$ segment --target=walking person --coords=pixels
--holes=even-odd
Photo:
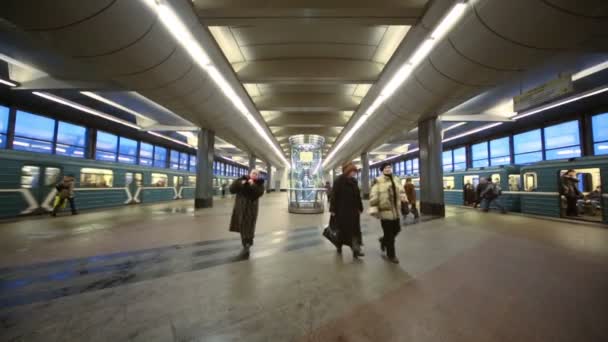
[[[74,185],[75,179],[73,175],[66,175],[60,183],[56,185],[57,195],[59,198],[59,200],[55,202],[51,215],[54,217],[56,216],[58,210],[63,207],[66,200],[69,202],[72,215],[76,215],[78,214],[75,203],[74,194]]]
[[[493,182],[483,179],[483,184],[480,179],[480,183],[478,189],[482,210],[487,213],[492,203],[504,214],[507,212],[500,198],[502,191],[498,182],[498,181]]]
[[[561,178],[560,195],[565,196],[567,205],[566,215],[576,217],[580,216],[578,212],[577,203],[578,199],[584,197],[578,188],[578,184],[579,180],[576,176],[576,171],[570,168]]]
[[[408,203],[404,204],[410,206],[410,208],[409,212],[410,212],[414,215],[414,219],[417,221],[419,218],[419,214],[418,210],[416,206],[416,199],[417,201],[415,187],[412,181],[412,178],[408,177],[404,186],[404,189],[406,197]]]
[[[381,220],[381,225],[383,230],[384,236],[379,239],[381,250],[386,252],[388,259],[394,263],[399,263],[395,250],[395,238],[400,231],[400,215],[402,201],[405,206],[407,201],[399,178],[392,173],[392,166],[388,163],[383,163],[380,167],[382,175],[376,178],[376,182],[371,190],[370,197],[370,213]]]
[[[248,257],[255,235],[255,230],[258,213],[259,199],[264,193],[264,180],[258,176],[260,171],[253,169],[248,176],[244,176],[238,179],[234,180],[230,187],[230,193],[236,194],[235,203],[230,224],[230,231],[240,233],[243,247],[242,254],[244,257]]]
[[[358,185],[355,177],[357,173],[357,168],[351,161],[342,166],[342,173],[334,182],[330,203],[330,212],[334,219],[339,238],[337,249],[338,253],[341,253],[342,245],[346,245],[351,247],[354,259],[365,255],[361,250],[361,238],[360,215],[363,210],[363,206]]]

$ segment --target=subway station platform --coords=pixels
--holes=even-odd
[[[284,192],[262,197],[256,241],[249,260],[239,259],[240,240],[227,230],[233,199],[217,200],[214,208],[194,211],[192,201],[178,201],[167,204],[128,207],[55,218],[36,218],[0,223],[0,341],[465,341],[606,341],[608,334],[605,318],[608,314],[608,230],[591,226],[449,207],[445,218],[406,225],[397,239],[398,266],[382,259],[377,240],[381,230],[378,221],[362,215],[366,257],[356,261],[346,249],[341,256],[320,234],[329,216],[288,214]]]

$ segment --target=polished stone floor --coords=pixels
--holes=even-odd
[[[232,199],[218,200],[213,209],[193,211],[190,201],[130,207],[51,219],[43,217],[0,223],[0,341],[574,341],[607,341],[608,333],[608,228],[559,222],[513,215],[487,214],[465,208],[448,208],[446,218],[405,225],[396,242],[400,265],[389,264],[381,256],[377,242],[381,230],[378,221],[362,216],[366,256],[357,262],[346,249],[341,256],[320,235],[328,215],[288,215],[285,194],[272,194],[262,197],[255,245],[248,261],[239,257],[239,237],[227,231]]]

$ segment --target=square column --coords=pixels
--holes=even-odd
[[[197,159],[198,163],[197,168],[197,172],[195,196],[195,208],[209,208],[213,206],[213,195],[214,191],[213,186],[213,173],[214,151],[214,144],[215,136],[214,132],[206,129],[201,129],[198,133],[198,144]]]
[[[249,156],[249,170],[250,172],[254,169],[256,168],[256,156],[252,153],[250,153]]]
[[[365,199],[369,199],[370,195],[369,169],[369,162],[368,153],[363,153],[360,157],[362,166],[361,173],[361,190],[362,198]]]
[[[419,149],[420,157],[419,161],[420,175],[420,209],[422,214],[437,216],[445,216],[445,210],[443,184],[442,145],[442,128],[440,118],[433,118],[419,122],[419,130],[418,134],[419,140]]]
[[[271,191],[272,173],[272,167],[270,163],[266,163],[267,173],[267,178],[265,181],[266,192],[268,193]]]

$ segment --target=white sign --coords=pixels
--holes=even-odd
[[[517,113],[533,107],[540,105],[567,94],[573,92],[573,85],[570,75],[564,75],[556,79],[548,82],[538,87],[529,90],[517,96],[515,96],[513,100],[514,104],[514,109]]]

